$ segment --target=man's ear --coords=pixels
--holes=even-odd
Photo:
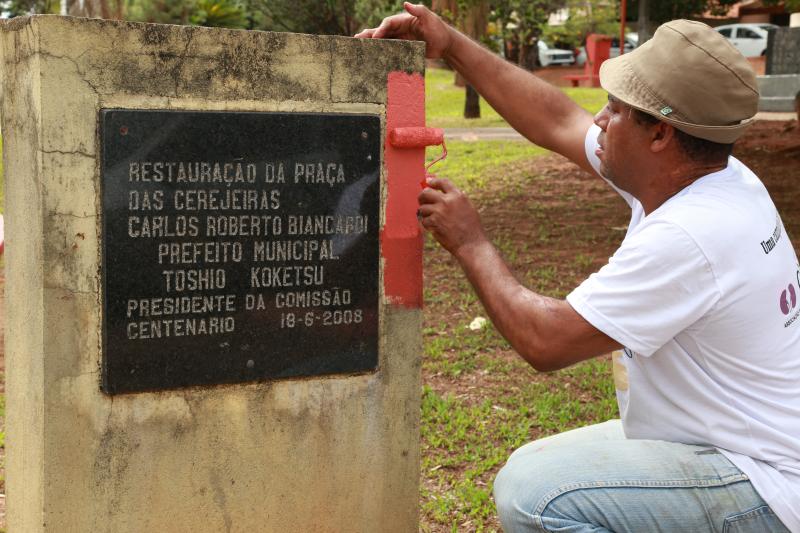
[[[650,131],[651,137],[651,141],[650,148],[652,152],[661,152],[667,148],[672,143],[677,141],[675,134],[675,128],[669,124],[661,121],[653,125]]]

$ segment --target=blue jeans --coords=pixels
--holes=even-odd
[[[531,442],[515,451],[495,479],[494,496],[505,533],[534,532],[585,533],[590,532],[649,532],[789,533],[786,528],[752,487],[747,477],[723,455],[712,447],[687,445],[662,441],[626,439],[618,419]]]

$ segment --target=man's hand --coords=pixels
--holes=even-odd
[[[419,194],[419,215],[422,225],[426,230],[430,231],[439,243],[459,260],[461,254],[469,253],[470,248],[488,242],[480,221],[479,215],[466,196],[447,179],[429,178],[426,181],[427,187]]]
[[[591,325],[564,300],[558,300],[536,294],[521,285],[484,232],[477,212],[465,195],[446,179],[428,178],[426,187],[419,195],[419,213],[423,227],[432,232],[439,243],[455,256],[473,286],[493,323],[519,354],[538,370],[547,371],[563,368],[582,360],[620,348],[618,343]]]
[[[404,8],[406,12],[385,18],[377,28],[366,29],[355,35],[356,38],[391,38],[411,40],[420,40],[426,42],[426,54],[428,58],[439,58],[444,56],[452,44],[453,38],[452,30],[435,14],[423,5],[415,5],[405,1]]]

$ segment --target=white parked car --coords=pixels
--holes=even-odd
[[[575,61],[575,55],[573,51],[554,48],[550,48],[543,40],[539,39],[538,42],[538,55],[540,66],[545,67],[551,65],[572,65]]]
[[[776,25],[764,23],[743,23],[739,24],[724,25],[716,27],[715,30],[725,37],[746,57],[752,57],[765,55],[767,46],[768,31],[773,28],[777,28]]]
[[[625,39],[624,52],[629,53],[638,46],[638,34],[636,33],[630,32],[625,34]],[[610,58],[618,57],[620,54],[619,41],[619,37],[614,37],[611,44],[610,51]]]

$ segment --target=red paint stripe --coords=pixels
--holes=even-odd
[[[384,260],[384,294],[390,303],[410,308],[422,308],[422,236],[416,214],[418,205],[419,184],[424,178],[425,147],[396,149],[389,142],[389,132],[399,127],[422,127],[425,123],[424,94],[424,78],[419,74],[409,74],[402,72],[390,72],[388,78],[388,96],[386,124],[385,162],[387,170],[387,198],[385,224],[381,233],[381,249]]]

